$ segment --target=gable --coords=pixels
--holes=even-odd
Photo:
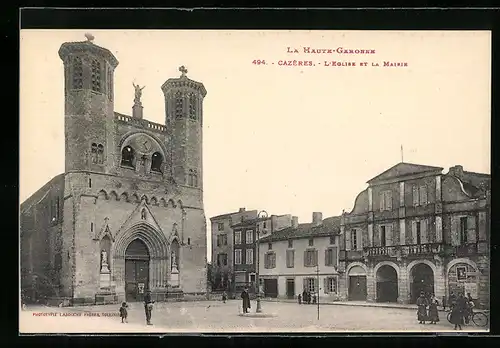
[[[401,162],[378,175],[368,181],[367,183],[370,184],[381,181],[389,180],[407,176],[412,175],[424,174],[428,174],[433,173],[438,174],[442,172],[443,168],[439,167],[430,166],[415,164]]]
[[[139,223],[146,223],[150,225],[158,231],[163,232],[148,206],[145,199],[143,199],[126,220],[124,223],[113,236],[116,238],[116,234],[117,235],[131,228],[135,225]]]

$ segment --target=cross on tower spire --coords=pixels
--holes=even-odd
[[[179,66],[179,71],[183,74],[180,76],[184,76],[186,75],[188,71],[186,67],[185,66],[181,66],[180,68]]]

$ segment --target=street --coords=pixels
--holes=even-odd
[[[397,331],[416,332],[454,332],[453,327],[446,319],[446,313],[440,312],[440,322],[434,325],[429,324],[421,325],[416,319],[416,312],[410,309],[331,305],[320,305],[320,320],[317,319],[317,305],[299,305],[294,303],[262,302],[263,312],[277,314],[274,318],[260,318],[239,316],[240,301],[233,300],[226,303],[212,301],[156,303],[152,313],[152,326],[145,325],[144,306],[140,303],[129,303],[129,311],[128,324],[122,324],[118,314],[119,305],[59,308],[47,307],[30,308],[20,313],[20,333],[71,333],[94,332],[98,333],[113,332],[119,333],[130,332],[154,332],[158,333],[179,332],[351,332],[393,332]],[[461,332],[486,332],[488,328],[481,328],[470,325],[464,327]],[[255,312],[255,300],[250,311]],[[51,316],[45,316],[39,313],[52,313]]]

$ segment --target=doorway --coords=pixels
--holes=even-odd
[[[139,301],[143,301],[145,292],[149,289],[149,261],[150,259],[147,247],[142,240],[136,239],[130,243],[125,252],[125,285],[126,301],[130,302]]]
[[[286,294],[288,299],[293,299],[295,296],[295,283],[294,279],[287,279]]]
[[[367,281],[366,280],[366,276],[350,276],[349,279],[349,300],[352,301],[366,301],[367,299],[366,285]]]
[[[382,265],[378,270],[376,276],[376,298],[377,302],[397,302],[398,294],[398,279],[396,271],[392,266],[386,265]]]
[[[410,288],[411,294],[411,302],[414,304],[422,291],[427,296],[434,293],[434,276],[432,268],[426,264],[421,263],[416,265],[412,268],[410,278],[411,284]]]
[[[264,279],[264,296],[267,297],[276,298],[278,294],[278,284],[277,279]]]

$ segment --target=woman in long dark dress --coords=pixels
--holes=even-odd
[[[435,324],[440,321],[439,317],[438,306],[439,304],[437,300],[433,295],[432,297],[429,306],[429,319],[431,324]]]
[[[424,324],[427,319],[427,310],[428,302],[425,296],[424,292],[421,292],[419,298],[418,298],[416,303],[418,308],[417,311],[417,319],[419,322],[419,324]]]

